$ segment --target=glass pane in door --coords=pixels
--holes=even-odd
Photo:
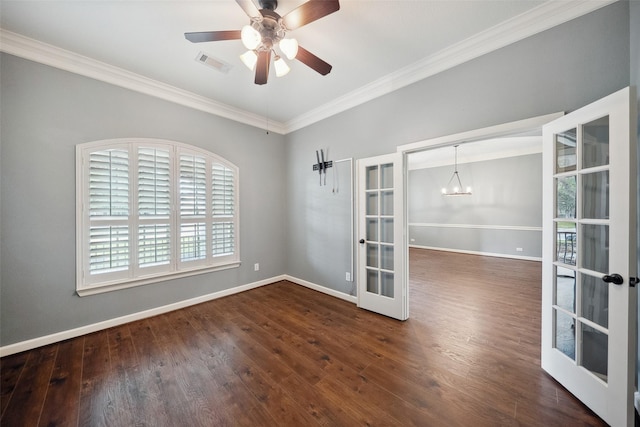
[[[608,348],[608,335],[582,323],[581,346],[582,361],[581,365],[603,380],[607,382]]]
[[[576,219],[576,176],[575,175],[562,177],[556,179],[557,205],[556,213],[558,218]]]
[[[378,189],[378,166],[370,166],[366,168],[366,190],[369,190]]]
[[[377,270],[367,269],[367,273],[366,284],[367,292],[378,294],[379,285],[378,280],[378,272]]]
[[[603,282],[601,278],[583,274],[581,274],[581,301],[581,316],[598,324],[606,328],[608,327],[609,287],[607,283]]]
[[[575,319],[571,316],[557,309],[554,309],[555,319],[555,348],[556,348],[570,358],[575,360]]]
[[[586,124],[582,128],[583,132],[581,149],[582,151],[582,169],[606,165],[609,165],[609,116],[604,117]]]
[[[577,231],[575,222],[563,221],[559,220],[555,225],[556,229],[556,260],[564,264],[571,265],[576,265],[577,253]]]
[[[609,219],[609,171],[599,171],[601,172],[590,173],[582,175],[582,218],[595,219]]]
[[[581,250],[581,267],[594,271],[607,274],[609,267],[609,229],[608,225],[596,224],[581,224],[581,242],[580,246]]]
[[[555,173],[559,173],[575,171],[577,166],[577,156],[576,152],[577,132],[575,128],[555,135],[555,146],[556,156]]]
[[[394,274],[389,272],[381,272],[381,295],[391,298],[395,297],[394,296]]]
[[[367,267],[372,267],[377,268],[378,266],[378,244],[367,243],[366,246],[366,263]]]
[[[576,271],[562,267],[555,267],[556,272],[555,276],[556,280],[556,296],[554,303],[561,308],[562,308],[571,313],[575,313],[576,275]]]
[[[381,178],[381,189],[390,189],[394,187],[393,176],[393,162],[388,164],[384,164],[380,166]]]

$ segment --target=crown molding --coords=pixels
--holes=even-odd
[[[0,28],[0,51],[19,57],[108,83],[218,116],[281,134],[287,133],[284,125],[262,116],[251,113],[210,99],[105,63]],[[268,129],[264,126],[268,122]]]
[[[363,86],[332,101],[302,114],[284,123],[278,122],[148,78],[137,74],[0,28],[0,51],[67,71],[102,81],[188,107],[245,124],[281,134],[290,133],[421,80],[586,14],[613,3],[618,0],[550,0],[542,5],[486,30],[399,70]]]
[[[286,132],[298,130],[319,121],[424,79],[541,32],[559,25],[613,3],[618,0],[551,0],[539,6],[490,28],[386,76],[374,81],[332,101],[305,113],[285,123]]]

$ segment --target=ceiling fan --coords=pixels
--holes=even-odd
[[[240,39],[248,50],[245,54],[241,55],[242,61],[251,69],[255,69],[255,84],[261,85],[267,83],[272,54],[274,54],[274,65],[277,76],[281,76],[289,72],[289,67],[275,50],[276,45],[288,59],[296,59],[323,75],[328,74],[333,67],[299,45],[295,39],[285,37],[287,33],[339,10],[340,6],[338,0],[310,0],[283,16],[275,12],[278,4],[276,0],[259,0],[260,10],[252,0],[235,0],[250,18],[250,23],[240,30],[193,32],[185,33],[185,38],[193,43]]]

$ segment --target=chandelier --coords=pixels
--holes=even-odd
[[[454,171],[449,181],[446,186],[442,188],[442,195],[447,196],[453,196],[470,195],[472,194],[471,187],[463,187],[458,171],[457,164],[457,151],[459,145],[454,145],[455,152]]]

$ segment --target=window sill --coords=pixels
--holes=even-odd
[[[242,262],[236,261],[228,264],[207,267],[154,276],[127,280],[123,280],[111,283],[92,285],[80,287],[78,286],[76,290],[77,295],[81,297],[104,293],[124,289],[156,283],[171,280],[197,275],[239,267]]]

